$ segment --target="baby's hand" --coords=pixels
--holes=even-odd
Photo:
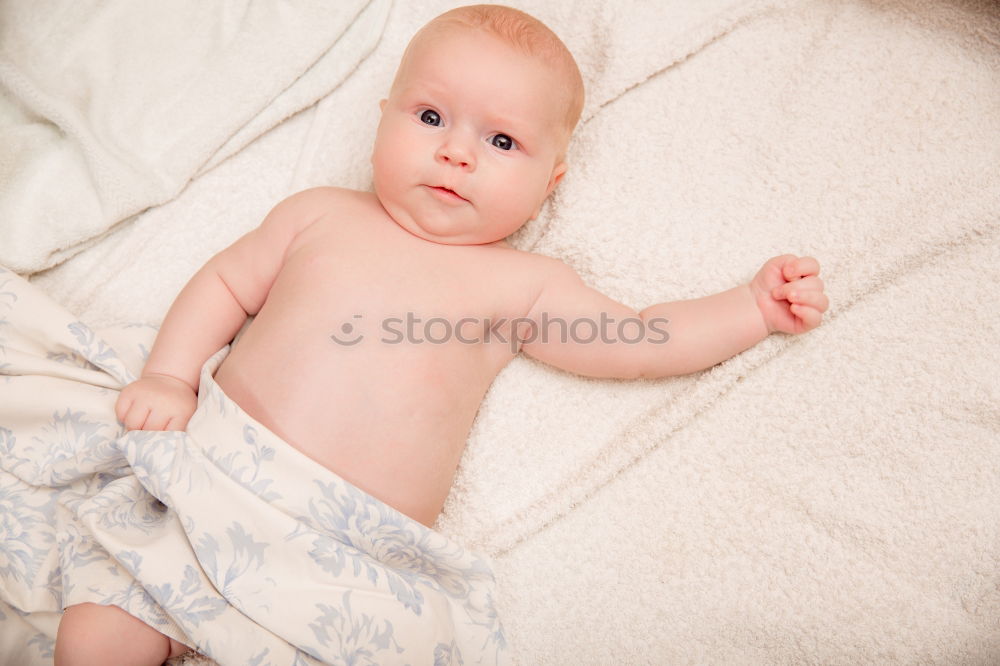
[[[777,331],[795,334],[806,332],[818,326],[830,303],[823,290],[824,286],[819,277],[819,262],[811,257],[798,257],[794,255],[782,255],[768,260],[752,280],[749,285],[763,316],[769,333]]]
[[[116,416],[125,426],[127,430],[183,430],[197,406],[197,396],[193,389],[184,381],[167,375],[152,374],[147,375],[128,385],[121,391],[115,407]]]

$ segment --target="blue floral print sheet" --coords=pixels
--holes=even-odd
[[[488,562],[367,494],[310,460],[244,413],[211,378],[229,348],[218,351],[202,368],[198,408],[185,432],[124,431],[112,412],[119,389],[137,376],[156,331],[148,327],[122,327],[97,334],[16,274],[0,268],[0,663],[50,664],[59,616],[64,607],[85,601],[115,605],[223,664],[491,664],[503,662],[505,639],[494,606],[494,580]]]

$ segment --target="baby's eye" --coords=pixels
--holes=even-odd
[[[513,149],[516,145],[513,139],[507,135],[503,134],[497,134],[492,137],[491,142],[492,145],[502,150],[508,151]]]
[[[428,125],[435,126],[440,126],[441,122],[441,118],[439,114],[433,110],[427,109],[420,114],[420,121]]]

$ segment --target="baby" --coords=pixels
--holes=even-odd
[[[699,371],[743,351],[774,332],[800,333],[816,327],[828,305],[815,258],[786,255],[769,259],[750,282],[705,298],[654,305],[638,312],[589,288],[565,262],[512,248],[504,239],[538,214],[541,206],[566,173],[565,152],[583,105],[582,77],[565,45],[542,23],[514,9],[477,5],[446,12],[420,30],[406,50],[382,110],[373,152],[374,193],[322,187],[300,192],[279,203],[259,226],[213,257],[184,287],[166,316],[140,379],[122,390],[115,411],[128,429],[182,430],[195,409],[200,367],[254,315],[215,375],[219,386],[250,415],[308,456],[361,489],[428,527],[442,509],[480,402],[497,373],[520,351],[558,368],[593,377],[654,378]],[[188,649],[114,607],[84,604],[67,608],[59,632],[55,657],[63,663],[155,663]]]

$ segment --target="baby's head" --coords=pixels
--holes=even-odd
[[[375,192],[388,213],[405,229],[423,238],[446,244],[482,244],[501,240],[538,214],[542,203],[566,172],[565,151],[583,105],[583,82],[574,59],[559,38],[543,24],[525,13],[502,6],[480,5],[453,9],[432,20],[413,37],[404,54],[387,99],[381,102],[382,114],[372,158]]]

